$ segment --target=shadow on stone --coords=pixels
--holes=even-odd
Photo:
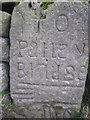
[[[15,6],[15,2],[6,2],[2,3],[2,11],[9,12],[7,13],[12,14],[13,10],[13,9]]]

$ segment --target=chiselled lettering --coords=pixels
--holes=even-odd
[[[76,105],[81,101],[83,93],[87,71],[88,55],[88,45],[87,26],[87,22],[88,15],[86,11],[87,4],[84,6],[82,6],[76,2],[72,4],[74,5],[70,5],[66,2],[53,2],[47,5],[44,10],[45,4],[42,2],[23,2],[22,0],[14,10],[12,14],[11,26],[10,31],[11,31],[10,40],[10,83],[10,87],[11,96],[15,104],[24,107],[24,106],[28,107],[30,114],[25,113],[28,118],[32,117],[33,118],[60,118],[69,117],[76,112],[67,108],[72,107],[79,108],[81,107]],[[76,12],[73,12],[75,8]]]
[[[59,32],[62,32],[67,30],[68,26],[68,19],[66,15],[62,14],[58,16],[56,20],[56,27]]]
[[[62,59],[65,59],[66,57],[66,52],[67,44],[61,44],[61,42],[58,46],[58,57]]]
[[[81,57],[83,55],[85,47],[85,43],[81,43],[80,45],[75,44],[77,45],[75,45],[77,50],[78,56],[79,57]]]
[[[46,49],[47,51],[47,46],[46,42],[43,42],[43,57],[46,57],[46,51],[47,53]]]
[[[73,66],[69,65],[71,66],[67,66],[65,70],[65,75],[64,73],[65,77],[64,75],[65,79],[66,80],[74,80],[75,76],[74,74],[75,70]]]
[[[22,50],[23,50],[28,47],[28,43],[25,41],[19,41],[19,57],[22,57]]]
[[[80,67],[80,70],[78,74],[78,79],[80,80],[84,80],[86,71],[86,66],[84,65]]]
[[[18,65],[18,77],[21,78],[25,77],[26,76],[25,69],[25,64],[23,62],[19,62],[17,63]]]
[[[54,79],[59,80],[59,76],[60,72],[59,74],[60,65],[55,65],[57,66],[52,66],[52,79]]]
[[[38,42],[32,41],[30,45],[30,48],[28,54],[30,57],[37,57],[37,52],[38,48],[37,43]]]

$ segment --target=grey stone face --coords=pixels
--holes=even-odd
[[[8,80],[9,82],[8,73],[9,71],[7,63],[0,63],[0,81],[1,85],[0,83],[0,89],[1,91],[5,90],[8,86]]]
[[[5,63],[0,63],[0,120],[2,119],[2,101],[4,100],[5,102],[6,97],[5,95],[2,99],[2,92],[8,88],[8,84],[9,80],[8,73],[9,72],[8,65]],[[6,102],[3,103],[6,104]]]
[[[80,105],[82,98],[84,90],[85,82],[87,74],[88,58],[88,18],[87,5],[83,5],[79,3],[70,4],[62,2],[63,3],[55,3],[51,5],[45,10],[37,8],[35,9],[29,7],[29,3],[23,3],[23,2],[17,6],[14,10],[12,15],[11,28],[10,36],[11,40],[10,59],[10,77],[11,95],[15,103],[20,106],[29,106],[30,112],[29,117],[67,117],[71,117],[72,111],[74,111],[70,109],[80,109]]]
[[[9,60],[9,39],[7,38],[0,38],[0,61],[3,61],[8,62]]]
[[[9,36],[9,32],[10,20],[10,16],[11,18],[10,14],[9,14],[5,12],[0,11],[0,36],[7,37]]]

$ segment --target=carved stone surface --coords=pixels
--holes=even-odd
[[[0,61],[3,61],[8,62],[9,60],[9,39],[7,38],[0,38]]]
[[[7,37],[9,36],[9,31],[10,21],[11,15],[5,12],[0,11],[0,36]]]
[[[79,3],[70,4],[62,2],[50,4],[47,10],[36,8],[34,9],[32,4],[31,9],[28,2],[26,3],[21,2],[14,10],[12,15],[11,28],[10,36],[11,40],[10,57],[10,76],[11,96],[16,104],[20,106],[27,106],[30,112],[29,117],[45,117],[43,118],[52,117],[71,117],[73,114],[73,108],[80,109],[80,105],[82,98],[84,90],[85,82],[87,74],[88,58],[88,14],[87,10],[88,6],[87,5],[83,5]]]

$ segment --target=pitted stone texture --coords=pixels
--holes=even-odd
[[[10,22],[11,15],[5,12],[0,11],[0,36],[7,37],[9,36],[9,32]]]
[[[1,84],[0,85],[1,91],[5,90],[8,86],[8,82],[9,80],[8,74],[9,70],[8,65],[7,63],[0,63],[0,78]]]
[[[3,61],[8,62],[9,60],[9,39],[7,38],[0,38],[0,61]]]
[[[56,104],[58,108],[64,108],[64,109],[68,108],[73,109],[73,107],[79,110],[84,90],[85,82],[87,74],[88,58],[88,14],[87,10],[88,6],[87,5],[83,5],[79,3],[70,4],[66,3],[55,3],[49,6],[47,10],[43,10],[38,8],[36,9],[29,8],[29,3],[25,3],[21,2],[14,10],[12,15],[11,28],[10,36],[11,40],[11,47],[10,52],[11,56],[10,63],[10,77],[11,95],[15,103],[22,106],[29,106],[31,111],[34,111],[30,115],[37,117],[46,117],[44,118],[50,117],[50,112],[55,113],[54,118],[57,113],[59,116],[59,112],[52,111],[56,108]],[[68,117],[67,114],[66,112],[66,117]]]

